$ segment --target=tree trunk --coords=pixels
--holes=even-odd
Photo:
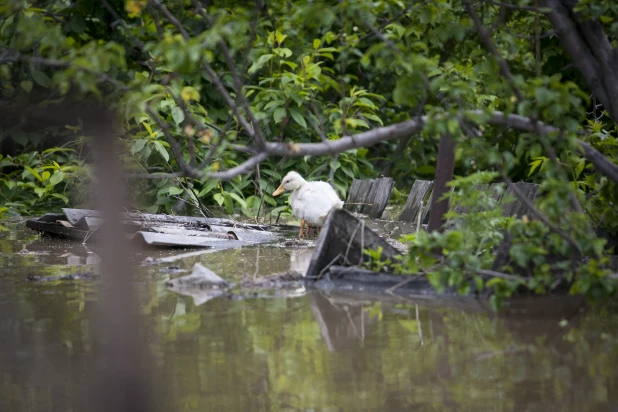
[[[455,146],[454,142],[448,134],[443,134],[440,139],[434,184],[433,193],[432,195],[433,199],[430,211],[430,218],[427,231],[431,232],[436,230],[441,231],[446,219],[444,217],[449,208],[449,199],[439,200],[447,192],[447,183],[453,179],[455,156]]]

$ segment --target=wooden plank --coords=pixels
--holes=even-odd
[[[315,250],[306,273],[308,278],[320,276],[329,265],[340,264],[360,265],[365,261],[366,257],[363,252],[363,248],[368,249],[383,248],[382,259],[389,259],[398,253],[396,249],[364,225],[364,221],[358,219],[343,209],[333,209],[328,215],[316,242]]]
[[[364,210],[367,205],[368,201],[368,196],[375,182],[375,179],[365,179],[360,182],[358,199],[357,203],[359,203],[357,211],[359,213],[364,213]]]
[[[530,213],[529,209],[525,204],[525,203],[518,199],[510,187],[506,191],[503,199],[508,196],[513,198],[516,200],[509,202],[500,202],[505,216],[514,216],[519,218],[525,215],[529,215]],[[531,202],[534,203],[538,195],[538,191],[541,185],[522,182],[515,183],[518,187]]]
[[[366,199],[366,204],[361,212],[373,218],[380,218],[388,202],[392,190],[394,186],[394,180],[389,177],[383,177],[374,181],[370,191]]]
[[[357,179],[353,179],[348,196],[343,208],[351,212],[359,212],[362,208],[365,197],[364,193],[361,201],[360,199],[361,195],[360,191],[362,180]]]
[[[368,196],[374,184],[375,180],[373,179],[365,179],[361,180],[357,179],[353,179],[353,180],[348,197],[344,205],[344,209],[354,213],[363,213],[363,211],[368,202]]]
[[[421,223],[424,224],[428,224],[430,212],[432,206],[433,200],[433,192],[432,192],[428,199],[426,204],[423,205],[423,208],[421,212],[422,213],[421,218]]]
[[[433,186],[433,181],[420,180],[418,178],[414,183],[411,189],[403,210],[397,219],[398,221],[416,222],[418,218],[418,213],[425,198]]]

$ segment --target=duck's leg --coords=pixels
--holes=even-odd
[[[299,234],[299,238],[302,238],[304,236],[303,231],[305,224],[305,220],[303,219],[301,219],[300,226]]]
[[[308,239],[311,235],[311,226],[309,225],[307,225],[307,232],[306,232]]]

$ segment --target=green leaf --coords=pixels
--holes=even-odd
[[[156,135],[156,134],[152,132],[152,128],[151,127],[148,123],[144,122],[142,122],[142,124],[146,129],[148,132],[150,137],[155,137]],[[135,152],[132,151],[133,154],[141,150],[141,148]]]
[[[61,182],[64,179],[65,175],[62,171],[58,170],[51,176],[50,181],[51,185],[54,186]]]
[[[286,111],[285,108],[281,107],[280,107],[276,109],[273,115],[273,117],[276,123],[280,123],[285,116],[286,115]]]
[[[177,106],[171,109],[171,111],[174,122],[178,125],[185,119],[185,115],[181,108]]]
[[[67,204],[69,203],[69,199],[65,196],[61,194],[56,193],[52,193],[52,195],[50,196],[63,200],[65,204]]]
[[[228,193],[230,197],[231,197],[239,203],[243,209],[247,209],[247,205],[244,199],[243,199],[238,195],[235,193]]]
[[[184,191],[184,189],[174,186],[170,186],[167,191],[169,194],[170,195],[179,195],[183,193]]]
[[[196,101],[200,100],[200,95],[198,91],[193,87],[188,86],[183,88],[180,94],[181,98],[185,101],[195,100]]]
[[[224,202],[224,197],[221,193],[217,193],[213,195],[214,200],[218,203],[219,206],[222,206]]]
[[[286,58],[287,58],[293,55],[292,51],[288,48],[276,48],[272,50],[274,51],[273,52],[281,57]]]
[[[22,81],[20,84],[20,85],[26,92],[30,93],[32,89],[33,85],[34,84],[30,81]]]
[[[169,154],[163,145],[160,141],[156,141],[155,140],[154,145],[156,149],[161,155],[165,160],[166,162],[169,161]]]
[[[46,193],[46,189],[41,187],[36,187],[35,186],[34,191],[39,197],[41,197]]]
[[[38,180],[42,183],[43,181],[43,179],[39,173],[30,167],[28,166],[24,166],[25,169],[29,172]]]
[[[346,125],[347,125],[355,129],[359,127],[370,128],[369,126],[364,120],[360,119],[347,118],[345,121]]]
[[[264,66],[274,55],[272,54],[267,54],[260,56],[256,62],[254,62],[248,70],[248,74],[252,74]]]
[[[383,125],[383,123],[381,119],[377,116],[372,114],[368,114],[364,113],[363,116],[380,124],[381,125]]]
[[[205,184],[203,189],[199,192],[198,197],[202,197],[217,187],[219,182],[215,180],[210,180]]]
[[[319,39],[314,39],[313,43],[313,47],[314,49],[318,49],[319,48],[321,44],[321,40]]]
[[[48,180],[51,175],[52,174],[48,171],[44,171],[41,175],[43,180],[44,181]]]
[[[308,128],[305,120],[301,113],[295,108],[291,108],[290,110],[290,114],[296,123],[297,123],[304,128]]]
[[[134,154],[135,154],[141,151],[144,147],[146,143],[146,140],[144,139],[138,139],[132,144],[131,149],[131,153]]]
[[[35,82],[41,86],[47,88],[51,85],[51,79],[44,73],[36,70],[32,72],[32,77]]]

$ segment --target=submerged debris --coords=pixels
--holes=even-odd
[[[273,289],[278,289],[299,288],[304,286],[304,276],[296,272],[291,271],[260,277],[253,279],[246,279],[240,282],[240,287],[243,288]]]
[[[52,276],[46,276],[30,275],[26,276],[26,282],[34,282],[38,283],[43,282],[49,282],[63,280],[94,280],[99,279],[99,275],[92,272],[85,272],[81,273],[71,274],[66,275]]]
[[[173,279],[167,282],[167,286],[174,287],[185,286],[189,285],[193,287],[207,288],[219,290],[222,289],[228,289],[231,285],[212,271],[199,263],[195,263],[192,274]]]
[[[196,306],[200,305],[214,298],[224,296],[230,296],[228,290],[233,286],[210,270],[199,263],[195,263],[192,274],[169,280],[166,284],[170,289],[180,294],[193,297],[194,302]]]

